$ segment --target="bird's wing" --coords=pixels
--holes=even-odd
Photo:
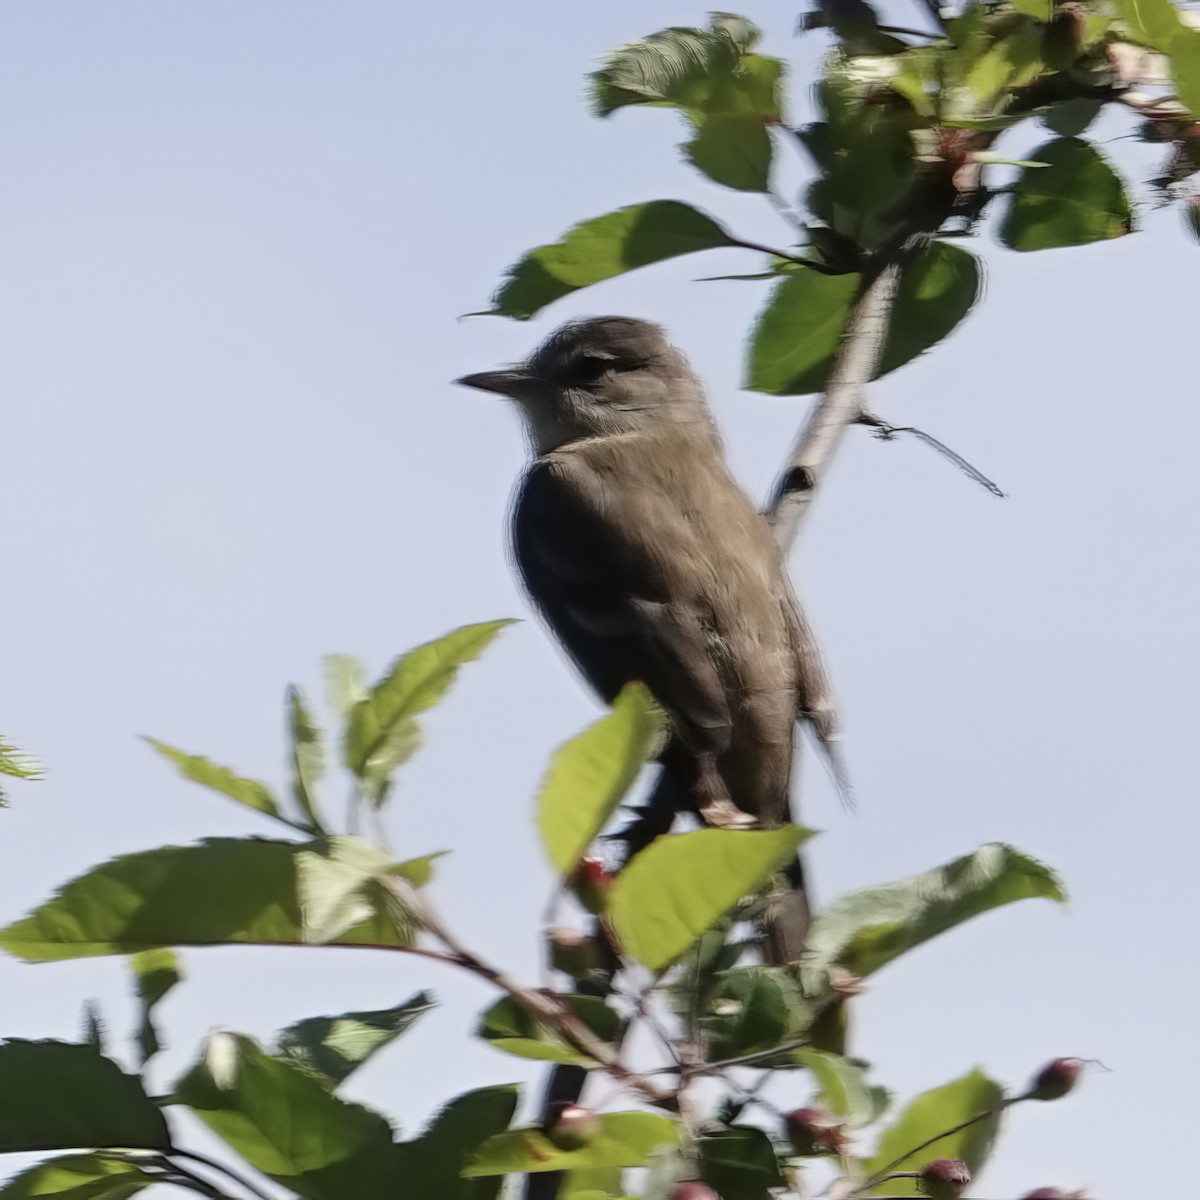
[[[651,484],[606,486],[599,469],[578,454],[562,454],[537,461],[526,475],[513,516],[514,551],[527,588],[564,645],[596,689],[610,701],[627,681],[641,679],[675,719],[677,735],[697,749],[721,750],[730,725],[729,703],[716,665],[703,605],[687,583],[686,564],[697,561],[692,529],[667,496]]]

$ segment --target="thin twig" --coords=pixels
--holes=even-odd
[[[575,1049],[593,1059],[611,1075],[650,1102],[672,1111],[678,1107],[674,1092],[662,1089],[645,1076],[625,1066],[610,1046],[601,1040],[555,995],[535,991],[519,985],[465,946],[436,917],[427,902],[404,879],[392,878],[386,884],[399,903],[450,952],[448,961],[481,977],[504,991],[537,1022],[549,1028]]]
[[[874,1187],[887,1178],[895,1177],[892,1173],[897,1166],[921,1151],[952,1135],[993,1116],[997,1116],[1010,1106],[1028,1097],[1023,1096],[1005,1099],[988,1109],[976,1114],[954,1126],[945,1130],[904,1152],[874,1174],[858,1191],[864,1192]]]
[[[857,419],[858,423],[874,429],[877,437],[887,441],[899,433],[909,433],[921,440],[962,470],[966,475],[998,497],[1005,498],[1006,494],[1001,490],[997,484],[982,473],[967,460],[934,437],[916,427],[900,427],[894,426],[867,412],[860,412]]]
[[[217,1160],[208,1157],[202,1154],[173,1146],[167,1153],[168,1158],[185,1158],[227,1177],[259,1200],[273,1200],[269,1194],[231,1168]]]
[[[830,275],[845,274],[840,270],[829,266],[818,261],[793,255],[762,244],[728,236],[727,244],[734,247],[753,250],[809,268],[820,274]]]
[[[811,1044],[811,1038],[800,1038],[769,1049],[711,1063],[704,1063],[684,1068],[683,1073],[688,1076],[695,1076],[715,1073],[731,1068],[744,1066],[807,1046]]]

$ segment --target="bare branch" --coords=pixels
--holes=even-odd
[[[777,541],[785,552],[793,545],[813,494],[848,426],[858,420],[863,412],[865,387],[875,374],[882,353],[901,270],[900,255],[888,260],[868,281],[856,301],[847,324],[826,391],[814,409],[794,445],[768,514]]]

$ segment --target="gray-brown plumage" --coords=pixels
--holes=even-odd
[[[629,318],[609,317],[573,322],[559,329],[523,365],[466,377],[458,382],[514,398],[524,410],[535,456],[519,487],[513,515],[514,554],[530,594],[588,681],[610,702],[630,680],[642,680],[670,716],[671,738],[663,757],[664,781],[673,806],[697,811],[712,823],[774,825],[788,821],[794,722],[806,718],[828,749],[834,717],[814,642],[800,614],[769,527],[731,477],[700,382],[657,325]],[[797,957],[809,919],[798,865],[790,895],[776,898],[767,921],[769,954],[779,962]]]

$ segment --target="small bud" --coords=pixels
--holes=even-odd
[[[582,1149],[592,1144],[600,1134],[601,1128],[599,1117],[591,1110],[571,1103],[559,1101],[549,1106],[543,1124],[543,1130],[548,1140],[557,1148],[564,1151],[572,1151]]]
[[[608,870],[600,859],[592,856],[582,858],[570,879],[571,887],[580,903],[591,913],[598,916],[604,912],[607,902],[607,895],[612,885],[614,874]]]
[[[813,1107],[802,1107],[784,1114],[785,1131],[790,1140],[797,1156],[805,1157],[837,1152],[847,1143],[848,1139],[844,1132],[844,1125],[840,1123],[829,1113]]]
[[[718,1194],[705,1183],[695,1180],[678,1182],[670,1193],[669,1200],[720,1200]]]
[[[971,1176],[966,1164],[958,1160],[942,1159],[927,1162],[920,1172],[919,1185],[923,1194],[934,1200],[955,1200],[962,1195],[971,1180]]]
[[[1067,1095],[1073,1089],[1085,1062],[1082,1058],[1064,1057],[1053,1060],[1041,1069],[1035,1078],[1027,1094],[1028,1098],[1045,1101],[1057,1100]]]

